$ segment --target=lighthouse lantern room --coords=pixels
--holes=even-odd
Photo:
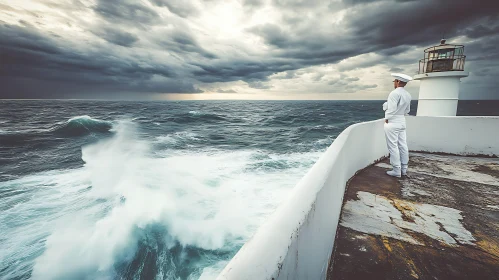
[[[421,80],[420,87],[417,116],[455,116],[457,111],[457,107],[459,96],[460,79],[469,75],[464,70],[465,58],[463,45],[446,44],[446,40],[442,39],[440,45],[430,47],[424,50],[424,58],[420,60],[418,73],[413,80]]]

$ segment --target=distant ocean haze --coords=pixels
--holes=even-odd
[[[40,100],[20,101],[0,100],[0,260],[0,279],[106,279],[110,278],[145,279],[214,279],[237,251],[286,197],[294,186],[342,131],[351,124],[383,118],[382,101],[199,101],[135,102]],[[499,101],[460,101],[458,115],[499,115]],[[413,101],[411,114],[415,114],[418,103]]]

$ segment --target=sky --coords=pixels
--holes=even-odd
[[[0,0],[0,98],[142,99],[385,99],[393,87],[391,71],[415,75],[425,47],[437,45],[443,36],[451,43],[465,45],[466,62],[465,69],[471,74],[461,82],[460,99],[499,99],[499,5],[493,0],[226,0]],[[415,99],[418,95],[419,81],[412,81],[406,87]]]

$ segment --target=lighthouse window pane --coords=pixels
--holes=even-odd
[[[438,58],[441,59],[451,58],[453,55],[454,51],[453,49],[449,50],[448,49],[446,50],[439,50],[438,54]]]

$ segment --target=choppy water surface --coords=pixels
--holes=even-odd
[[[264,220],[277,206],[343,129],[356,122],[382,118],[381,101],[288,101],[129,102],[92,101],[0,101],[0,238],[0,279],[214,279],[217,274]],[[472,104],[462,114],[482,111]]]

